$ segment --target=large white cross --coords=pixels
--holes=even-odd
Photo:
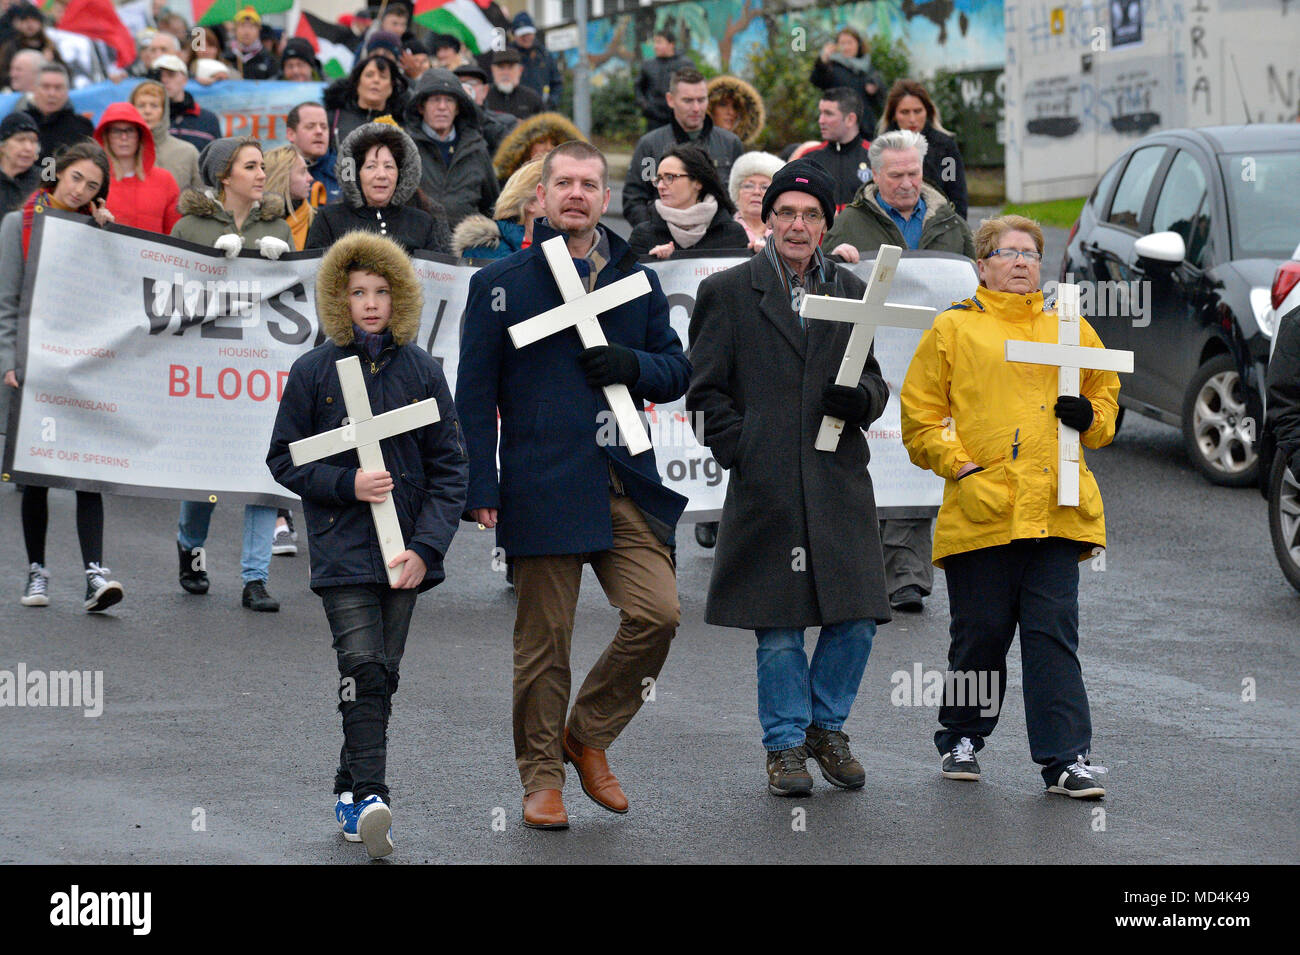
[[[857,387],[866,364],[877,327],[885,326],[929,329],[937,310],[928,307],[888,304],[886,300],[902,251],[900,247],[884,244],[878,250],[863,298],[856,300],[827,296],[808,295],[801,301],[800,313],[801,317],[854,323],[835,381],[842,386]],[[816,450],[835,452],[846,422],[828,415],[823,417],[815,443]]]
[[[1062,284],[1057,287],[1058,344],[1011,340],[1005,341],[1006,361],[1058,366],[1058,396],[1080,396],[1080,369],[1133,373],[1134,352],[1080,346],[1080,290],[1078,285]],[[1079,432],[1058,420],[1059,465],[1058,470],[1058,506],[1078,507],[1079,502],[1079,471],[1080,451]]]
[[[650,292],[651,288],[647,275],[640,270],[607,286],[588,293],[569,254],[564,236],[557,236],[542,242],[542,249],[565,303],[534,317],[510,326],[509,333],[516,348],[521,348],[570,327],[575,327],[585,349],[608,344],[598,319],[599,314],[622,305]],[[630,454],[635,455],[650,449],[651,444],[627,385],[617,383],[602,388]]]
[[[358,355],[353,355],[336,362],[347,418],[342,427],[293,442],[289,446],[292,462],[299,466],[349,450],[356,450],[362,471],[386,471],[379,441],[438,422],[440,417],[436,398],[425,399],[373,417]],[[382,502],[369,504],[391,586],[399,580],[403,568],[389,566],[392,560],[406,549],[391,491]]]

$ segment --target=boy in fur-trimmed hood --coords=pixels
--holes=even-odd
[[[277,482],[301,496],[309,540],[312,590],[320,596],[332,631],[340,677],[340,705],[345,739],[335,780],[336,817],[347,840],[364,842],[371,858],[391,853],[389,791],[385,779],[387,729],[403,651],[417,595],[444,580],[443,561],[467,501],[468,464],[454,403],[441,368],[416,342],[422,309],[421,289],[409,259],[394,241],[373,233],[353,232],[338,240],[322,260],[316,283],[317,314],[328,341],[297,359],[290,369],[266,461]],[[355,450],[297,467],[291,462],[290,443],[344,425],[347,414],[335,362],[358,355],[374,416],[429,398],[437,399],[440,421],[381,441],[386,471],[362,472]],[[390,587],[369,504],[383,501],[391,494],[407,549],[390,563],[403,569],[397,585]]]

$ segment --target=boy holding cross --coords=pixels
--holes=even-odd
[[[364,842],[371,858],[391,853],[389,790],[385,781],[387,729],[403,651],[417,595],[444,580],[443,561],[465,506],[468,465],[452,396],[440,366],[415,343],[422,310],[421,289],[408,257],[392,240],[371,233],[353,232],[335,243],[322,261],[316,284],[317,314],[329,341],[300,357],[292,366],[277,417],[266,463],[278,482],[302,497],[311,557],[311,589],[321,597],[333,636],[340,676],[339,702],[345,739],[335,780],[336,817],[347,840]],[[359,357],[370,410],[375,417],[429,398],[436,401],[439,421],[382,440],[383,470],[361,471],[356,449],[295,466],[290,445],[332,429],[362,426],[349,420],[345,400],[355,404],[335,362]],[[384,560],[372,507],[391,498],[406,547],[390,561]],[[390,585],[389,567],[400,570]]]

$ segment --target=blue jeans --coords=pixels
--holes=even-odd
[[[332,633],[340,677],[339,709],[342,715],[344,741],[335,778],[334,793],[353,792],[355,802],[377,794],[387,803],[391,797],[386,782],[386,742],[393,697],[399,682],[399,669],[417,596],[415,589],[393,590],[384,583],[322,587],[320,593]]]
[[[241,559],[243,583],[255,580],[267,581],[277,512],[275,507],[247,505],[245,509],[244,534]],[[178,533],[178,542],[188,550],[203,546],[207,538],[211,516],[215,504],[206,501],[198,502],[185,501],[181,503]]]
[[[813,725],[826,730],[840,730],[848,716],[864,674],[876,629],[875,620],[860,619],[822,626],[810,666],[804,648],[804,630],[797,628],[774,628],[757,630],[758,708],[765,750],[772,752],[804,745],[807,727]]]

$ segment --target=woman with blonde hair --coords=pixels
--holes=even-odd
[[[287,144],[267,152],[264,157],[266,176],[264,193],[278,196],[283,199],[287,211],[286,220],[293,235],[295,248],[298,252],[303,250],[308,231],[316,213],[310,199],[314,182],[305,160],[295,147]]]
[[[535,159],[524,164],[509,178],[497,199],[493,211],[496,221],[480,214],[472,214],[460,222],[454,231],[452,244],[453,254],[469,259],[493,259],[506,257],[531,245],[533,223],[542,211],[536,193],[541,177],[543,159]]]

